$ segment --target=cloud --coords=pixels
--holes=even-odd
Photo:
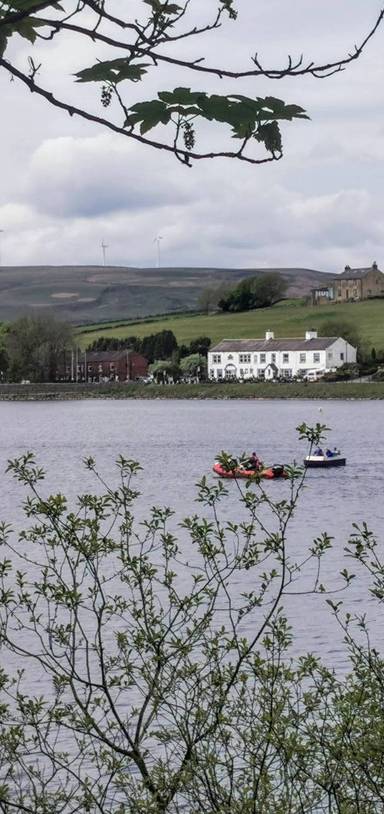
[[[312,121],[284,125],[285,158],[277,164],[259,169],[225,161],[197,163],[191,171],[183,167],[172,157],[132,143],[118,135],[103,134],[92,125],[65,115],[28,93],[18,84],[0,78],[2,101],[2,183],[0,191],[0,223],[4,263],[99,263],[102,258],[100,244],[103,238],[109,246],[108,259],[112,264],[156,265],[155,236],[161,233],[163,263],[171,265],[258,266],[307,266],[336,271],[348,263],[365,265],[375,259],[384,266],[382,213],[384,196],[379,168],[383,161],[381,116],[384,80],[380,37],[375,38],[364,56],[347,71],[322,81],[309,78],[272,82],[250,79],[243,83],[209,79],[208,90],[259,95],[273,94],[309,109]],[[219,51],[229,67],[251,66],[250,59],[256,48],[267,65],[284,65],[287,53],[315,59],[332,58],[345,53],[366,34],[380,6],[373,0],[368,4],[329,0],[310,5],[307,0],[287,4],[280,0],[239,3],[239,17],[202,41],[197,38],[177,44],[177,54],[200,57],[206,41],[209,65],[220,62]],[[83,53],[78,40],[55,40],[52,45],[51,74],[46,59],[51,43],[40,43],[36,54],[58,95],[76,100],[86,98],[91,108],[100,112],[98,88],[75,84],[69,73],[97,58],[92,45]],[[166,69],[148,73],[148,83],[128,87],[131,100],[149,98],[160,88],[183,84],[198,88],[204,86],[204,78]],[[195,22],[206,16],[207,0],[194,0]],[[18,58],[25,61],[31,45],[22,41]],[[136,0],[137,10],[144,5]]]
[[[40,212],[61,217],[95,217],[123,210],[129,212],[149,208],[155,208],[185,201],[188,196],[182,184],[175,183],[171,176],[165,179],[159,162],[152,161],[147,165],[136,160],[134,145],[108,135],[86,138],[65,137],[44,141],[32,157],[24,189],[24,196]]]

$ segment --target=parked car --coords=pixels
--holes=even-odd
[[[325,372],[324,370],[308,370],[303,377],[305,381],[317,381],[322,378]]]

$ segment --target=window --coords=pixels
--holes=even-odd
[[[332,359],[333,358],[333,354],[332,351],[329,351],[328,354],[328,359]]]
[[[249,353],[245,353],[241,354],[240,352],[239,356],[239,360],[240,364],[243,363],[250,363],[251,361],[251,354]]]
[[[221,354],[213,354],[212,360],[213,362],[213,364],[220,364],[221,362]]]
[[[253,376],[253,369],[252,366],[249,370],[250,375]]]
[[[257,354],[254,354],[254,363],[257,364],[258,360]]]
[[[210,369],[209,372],[209,376],[210,378],[214,378],[215,373],[214,369]]]
[[[223,373],[222,369],[218,369],[217,372],[217,377],[218,379],[222,379],[223,377]]]
[[[344,361],[344,353],[340,353],[340,360],[343,361]]]
[[[292,378],[292,369],[286,369],[281,372],[282,378],[289,379],[287,378]]]
[[[266,362],[266,354],[264,353],[260,353],[260,362],[261,364]]]
[[[276,363],[276,353],[272,353],[271,356],[271,361],[272,363]]]
[[[228,360],[233,360],[233,354],[229,354],[228,356]]]
[[[289,353],[283,353],[283,360],[282,358],[283,364],[285,364],[289,363]]]
[[[265,373],[264,369],[258,369],[257,373],[258,377],[264,379],[265,377]]]
[[[244,369],[242,368],[241,367],[239,373],[241,378],[242,377],[244,376]]]
[[[315,363],[319,363],[320,361],[320,353],[313,353],[313,362]]]
[[[299,358],[299,362],[301,363],[305,363],[306,361],[306,353],[304,352],[305,353],[300,353]]]

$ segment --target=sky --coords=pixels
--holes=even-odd
[[[262,78],[239,81],[207,80],[180,70],[149,71],[147,81],[126,87],[132,102],[153,98],[157,91],[187,85],[193,89],[264,96],[270,94],[304,107],[312,119],[283,125],[284,158],[275,164],[253,166],[223,159],[196,163],[190,170],[171,157],[50,107],[0,70],[1,125],[0,130],[0,260],[3,265],[93,265],[102,263],[101,241],[105,242],[108,265],[155,266],[157,261],[157,236],[161,236],[161,264],[167,266],[262,267],[307,267],[335,273],[348,266],[368,266],[375,260],[384,271],[384,131],[383,108],[384,94],[383,25],[358,61],[329,79],[287,78],[278,82]],[[183,42],[179,53],[207,57],[206,62],[247,69],[256,50],[267,66],[283,67],[289,54],[320,62],[345,56],[369,32],[380,10],[380,2],[368,0],[237,0],[238,19],[190,44]],[[81,100],[97,113],[103,112],[94,86],[74,84],[73,73],[110,54],[82,43],[73,37],[33,46],[15,37],[13,52],[19,65],[25,65],[29,55],[42,64],[40,82],[46,81],[58,94],[76,104]],[[192,0],[194,20],[200,22],[217,5],[209,0]],[[152,133],[161,138],[161,127]],[[118,7],[124,0],[113,0]]]

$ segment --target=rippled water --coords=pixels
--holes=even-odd
[[[306,492],[290,532],[289,545],[295,556],[300,557],[314,536],[325,530],[334,537],[334,548],[327,561],[325,577],[332,580],[343,565],[343,549],[354,522],[366,521],[382,540],[384,515],[383,404],[373,401],[324,402],[300,401],[101,401],[54,403],[0,403],[0,466],[3,473],[8,459],[31,449],[48,472],[50,491],[60,490],[73,498],[79,490],[92,488],[91,475],[81,469],[81,460],[88,455],[95,456],[106,480],[113,480],[115,459],[119,453],[140,461],[144,469],[138,478],[142,496],[139,501],[139,515],[144,516],[146,507],[156,504],[172,506],[176,511],[176,520],[202,509],[194,501],[196,494],[195,482],[204,474],[208,475],[217,452],[224,448],[236,454],[255,449],[266,463],[301,461],[305,452],[294,429],[303,421],[311,424],[321,420],[332,428],[328,443],[340,446],[347,457],[347,467],[330,471],[309,471]],[[289,601],[289,614],[297,634],[295,649],[318,651],[334,666],[343,666],[344,656],[340,635],[322,597],[292,597]],[[20,525],[22,492],[19,486],[5,473],[2,478],[0,519]],[[381,634],[375,622],[376,606],[367,599],[366,584],[357,579],[346,600],[351,611],[368,610],[379,647]],[[229,482],[229,495],[223,508],[224,515],[235,520],[239,513],[236,485]],[[287,485],[279,481],[268,483],[268,488],[276,496],[284,493]]]

